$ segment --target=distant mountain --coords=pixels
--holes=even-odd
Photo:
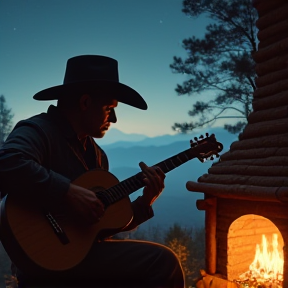
[[[135,146],[159,146],[168,145],[172,143],[185,141],[189,144],[190,139],[194,140],[194,137],[198,137],[202,134],[208,133],[210,134],[214,133],[218,141],[227,143],[231,143],[236,140],[237,140],[237,136],[227,132],[227,131],[222,128],[216,127],[218,128],[209,129],[191,133],[185,134],[180,133],[172,135],[168,134],[154,137],[148,137],[144,135],[138,134],[127,134],[120,131],[114,128],[108,131],[106,135],[101,139],[95,139],[99,145],[109,149],[115,148],[119,147],[128,148]]]
[[[145,135],[133,133],[129,134],[123,132],[117,129],[113,128],[110,128],[103,138],[99,139],[96,139],[96,142],[100,144],[98,145],[109,145],[116,142],[138,142],[143,140],[148,137]]]

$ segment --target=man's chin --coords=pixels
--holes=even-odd
[[[96,134],[92,137],[94,138],[103,138],[105,135],[107,131],[108,130],[102,130],[100,131]]]

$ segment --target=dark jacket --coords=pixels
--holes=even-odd
[[[51,105],[46,113],[40,114],[19,122],[15,127],[3,145],[0,150],[0,189],[2,197],[9,193],[25,193],[25,197],[31,197],[46,205],[60,204],[68,190],[69,184],[81,175],[91,169],[103,169],[108,171],[109,166],[107,157],[103,150],[97,145],[92,137],[87,137],[85,143],[81,143],[78,139],[74,131],[66,119],[62,118],[55,106]],[[153,210],[142,203],[140,196],[132,204],[134,215],[133,221],[124,230],[130,230],[136,227],[153,216]]]

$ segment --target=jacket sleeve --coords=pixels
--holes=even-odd
[[[19,122],[9,136],[3,145],[0,150],[0,189],[2,196],[3,196],[9,193],[25,193],[25,197],[33,197],[33,199],[38,200],[46,204],[55,203],[60,203],[64,194],[68,191],[70,180],[57,173],[56,173],[48,168],[49,156],[49,141],[42,129],[36,125],[26,122]]]
[[[148,206],[142,202],[142,199],[140,195],[137,199],[136,199],[131,203],[133,212],[133,218],[130,224],[123,229],[122,231],[128,231],[132,230],[136,228],[142,223],[148,220],[154,216],[154,214],[153,210],[151,206]]]

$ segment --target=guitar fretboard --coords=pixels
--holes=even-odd
[[[135,175],[120,182],[116,185],[110,188],[103,191],[98,192],[97,195],[106,207],[120,200],[141,188],[145,185],[143,181],[144,176],[142,172],[140,172]],[[196,157],[192,151],[192,149],[188,149],[184,151],[165,160],[154,165],[160,167],[165,174],[172,170],[192,159]]]

